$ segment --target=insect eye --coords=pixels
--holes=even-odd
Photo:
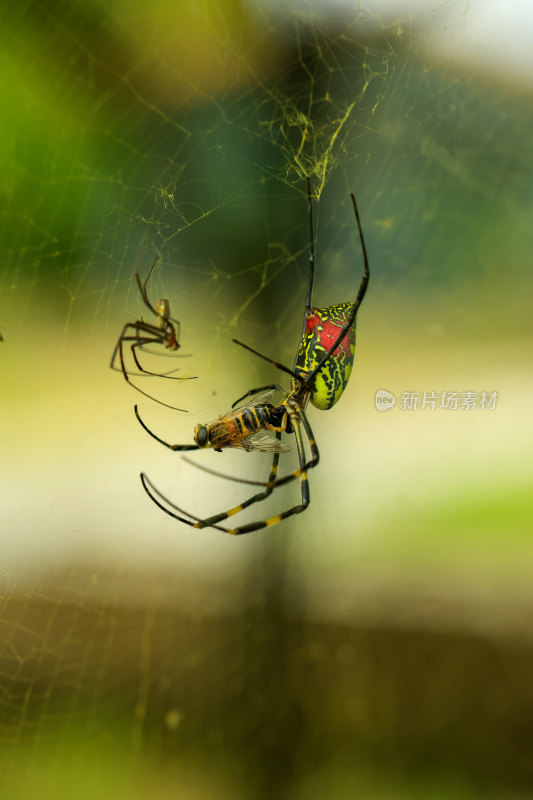
[[[207,427],[203,426],[196,426],[194,437],[197,443],[201,447],[205,447],[208,441],[208,434]]]

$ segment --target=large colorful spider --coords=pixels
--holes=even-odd
[[[138,420],[148,434],[173,451],[188,451],[212,447],[216,452],[228,447],[274,453],[267,484],[260,484],[263,489],[232,509],[202,519],[176,506],[157,490],[145,474],[141,473],[143,487],[154,503],[169,515],[194,528],[212,527],[233,534],[243,534],[274,525],[291,516],[303,512],[311,502],[307,471],[318,464],[319,452],[305,411],[308,401],[319,409],[328,410],[338,401],[348,383],[354,361],[356,314],[365,294],[369,279],[369,266],[363,234],[355,198],[351,195],[363,254],[364,272],[355,301],[319,308],[311,306],[314,272],[314,249],[311,192],[309,178],[307,184],[310,233],[309,275],[302,334],[292,370],[237,340],[232,340],[291,376],[291,383],[288,391],[278,384],[271,384],[250,390],[233,404],[231,411],[206,425],[196,425],[194,432],[195,445],[170,444],[153,433],[142,420],[135,405],[135,412]],[[301,502],[272,517],[234,528],[228,528],[218,524],[271,494],[273,489],[300,478]],[[289,448],[280,441],[282,433],[294,434],[300,467],[284,477],[277,480],[279,456]],[[310,460],[306,458],[301,426],[304,431],[310,449]],[[277,405],[271,401],[277,391],[283,395]],[[253,396],[254,400],[243,405],[242,401]],[[275,432],[275,438],[269,435],[268,431]]]
[[[175,370],[164,373],[154,373],[144,368],[141,364],[137,355],[137,349],[142,350],[149,344],[160,344],[171,351],[177,351],[180,346],[180,324],[178,320],[170,316],[170,304],[168,299],[159,299],[155,307],[150,302],[147,291],[147,283],[158,261],[156,257],[143,283],[139,274],[139,263],[136,269],[135,276],[143,302],[156,317],[156,324],[151,324],[141,318],[133,322],[126,323],[123,328],[113,352],[110,364],[111,368],[122,372],[126,381],[140,393],[164,406],[180,411],[186,410],[165,403],[149,394],[140,388],[130,380],[130,375],[169,378],[175,380],[189,380],[193,377],[180,377],[171,375]],[[123,348],[124,342],[132,342],[130,348],[134,362],[139,372],[134,374],[126,369]],[[120,370],[116,365],[117,353],[120,361]]]

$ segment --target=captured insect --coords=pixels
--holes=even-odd
[[[177,351],[180,347],[180,324],[178,320],[170,316],[170,304],[168,299],[159,299],[154,307],[150,301],[147,291],[147,284],[158,261],[156,257],[145,279],[142,282],[139,273],[139,262],[137,266],[135,276],[144,305],[157,317],[155,324],[147,322],[141,318],[133,322],[125,323],[112,355],[110,367],[118,371],[120,369],[116,366],[117,354],[120,362],[120,368],[126,381],[140,393],[164,406],[180,411],[186,410],[165,403],[149,394],[131,381],[129,376],[143,377],[147,376],[165,378],[176,380],[190,380],[194,377],[181,377],[172,375],[175,370],[164,373],[155,373],[144,368],[139,361],[137,350],[143,350],[147,345],[160,344],[170,351]],[[126,367],[123,350],[125,342],[131,342],[130,348],[138,373],[129,372]]]
[[[233,404],[232,410],[206,425],[196,425],[194,432],[195,445],[170,444],[153,433],[142,420],[135,405],[137,419],[150,436],[173,451],[187,451],[209,448],[219,452],[228,447],[273,453],[269,476],[262,489],[232,509],[202,519],[176,506],[157,490],[145,474],[141,473],[143,487],[154,503],[169,515],[194,528],[212,527],[234,535],[247,533],[275,525],[282,520],[305,511],[310,502],[308,471],[319,463],[319,451],[305,411],[308,401],[318,409],[328,410],[337,402],[347,386],[354,362],[356,315],[366,292],[369,280],[369,264],[355,196],[351,195],[364,261],[363,275],[355,300],[323,308],[311,306],[315,266],[311,190],[309,178],[307,184],[310,235],[309,274],[302,333],[293,368],[289,368],[235,339],[233,341],[291,376],[290,390],[286,390],[280,384],[271,384],[250,390]],[[270,495],[274,489],[296,479],[300,482],[300,502],[272,517],[233,528],[224,527],[220,523]],[[299,467],[284,477],[276,479],[280,454],[290,449],[280,440],[283,433],[294,435],[298,457]],[[308,444],[310,457],[307,461],[302,430]],[[275,404],[272,399],[277,392],[281,393],[281,400]],[[202,467],[206,471],[225,477],[222,473]],[[245,483],[258,482],[229,478]],[[255,398],[245,403],[246,398]]]

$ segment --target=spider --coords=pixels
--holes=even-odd
[[[156,324],[152,324],[143,320],[142,317],[134,322],[129,322],[124,325],[112,355],[110,367],[118,371],[118,367],[114,365],[119,354],[120,368],[126,381],[140,393],[164,406],[180,411],[186,410],[172,406],[157,399],[140,388],[130,380],[130,375],[134,374],[138,376],[153,376],[169,378],[175,370],[165,373],[155,373],[145,369],[141,364],[136,353],[137,348],[142,350],[145,346],[153,343],[162,345],[170,351],[177,351],[180,346],[180,324],[178,320],[170,316],[170,304],[168,299],[159,299],[155,307],[150,302],[146,288],[149,279],[158,261],[156,257],[143,283],[139,274],[139,265],[137,265],[135,276],[143,302],[156,317]],[[138,373],[131,373],[126,369],[123,350],[124,342],[132,342],[130,348]],[[194,378],[171,376],[175,380],[189,380]]]
[[[188,451],[211,447],[219,452],[228,447],[273,453],[267,484],[238,479],[242,483],[259,484],[263,489],[229,510],[201,519],[170,502],[151,482],[145,474],[141,473],[142,486],[153,502],[169,515],[190,526],[199,529],[210,527],[235,535],[248,533],[277,524],[282,520],[305,511],[310,502],[308,471],[319,463],[319,451],[305,411],[308,401],[321,410],[328,410],[338,401],[348,383],[354,359],[356,315],[366,292],[369,280],[369,264],[360,219],[354,195],[351,196],[362,249],[364,269],[356,300],[323,308],[311,307],[314,273],[314,244],[310,179],[307,179],[310,239],[309,274],[302,333],[292,370],[237,340],[233,341],[291,376],[289,391],[278,384],[270,384],[250,390],[236,401],[228,413],[205,425],[196,425],[194,432],[195,445],[170,444],[153,433],[142,420],[135,405],[135,413],[139,422],[149,435],[173,451]],[[298,478],[300,479],[301,502],[272,517],[230,529],[219,524],[251,505],[263,500],[276,488]],[[279,456],[289,448],[281,442],[281,433],[294,434],[300,467],[284,477],[277,480]],[[302,427],[309,446],[310,459],[306,460]],[[276,391],[283,395],[278,403],[272,403]],[[206,471],[225,477],[221,473],[202,467]],[[253,400],[243,403],[247,398],[256,396]],[[269,435],[268,431],[275,432],[275,438]]]

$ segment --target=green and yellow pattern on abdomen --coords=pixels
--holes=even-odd
[[[295,373],[311,373],[334,343],[353,309],[353,303],[342,303],[324,308],[311,308],[307,316],[306,329],[300,343],[294,366]],[[353,365],[355,348],[355,320],[352,326],[324,365],[316,375],[309,399],[314,406],[322,410],[328,410],[337,402],[348,384]]]

